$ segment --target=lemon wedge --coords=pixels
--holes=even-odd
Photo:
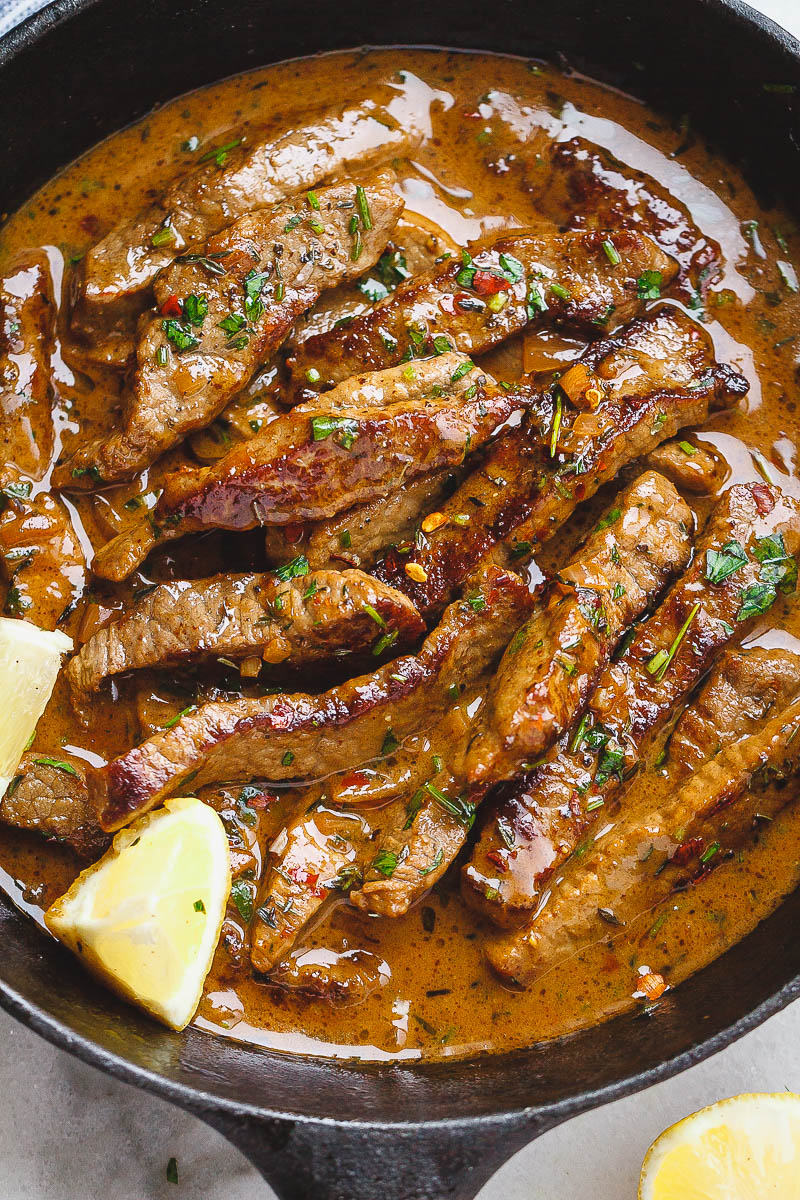
[[[0,617],[0,695],[6,696],[7,704],[0,727],[0,798],[4,794],[50,698],[61,664],[62,656],[73,649],[72,640],[60,631],[47,631],[21,619]]]
[[[667,1129],[651,1146],[644,1160],[638,1195],[642,1200],[800,1200],[800,1095],[787,1093],[739,1095],[704,1108]]]
[[[117,834],[109,851],[96,863],[81,873],[68,891],[45,912],[46,926],[110,987],[177,1031],[187,1026],[196,1010],[218,941],[231,883],[229,844],[218,813],[195,797],[167,799],[163,808],[146,815]]]

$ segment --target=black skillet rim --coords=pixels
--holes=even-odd
[[[529,1116],[548,1127],[590,1108],[626,1096],[672,1076],[718,1052],[800,997],[800,972],[753,1007],[692,1046],[657,1063],[585,1091],[579,1090],[556,1101],[494,1109],[480,1114],[451,1117],[382,1121],[324,1116],[248,1103],[180,1082],[110,1050],[73,1029],[0,978],[0,1006],[45,1039],[99,1069],[198,1113],[280,1120],[288,1117],[300,1123],[359,1126],[367,1128],[395,1130],[425,1123],[425,1127],[462,1128]],[[71,15],[93,7],[99,0],[56,0],[15,27],[0,40],[0,66]],[[752,34],[758,33],[800,63],[800,43],[769,18],[739,0],[698,0],[699,4],[747,27]],[[383,1074],[410,1074],[417,1078],[434,1078],[438,1064],[407,1063],[378,1065],[313,1058],[311,1062],[368,1077]],[[485,1063],[490,1057],[500,1066],[531,1052],[519,1050],[505,1055],[483,1056],[454,1063],[455,1068]],[[255,1053],[286,1060],[310,1062],[307,1057],[247,1047]],[[698,974],[703,976],[735,954],[735,946]],[[785,900],[776,913],[759,927],[770,924],[789,902]],[[743,949],[757,935],[757,930],[737,946]],[[630,1017],[619,1017],[603,1024],[616,1026]],[[16,915],[6,898],[2,897],[3,908]]]

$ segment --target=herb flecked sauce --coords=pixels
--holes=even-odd
[[[719,358],[746,374],[751,393],[739,412],[717,416],[698,436],[721,451],[732,470],[728,483],[768,478],[800,497],[795,461],[798,424],[795,395],[800,359],[800,306],[787,265],[800,251],[800,234],[780,211],[763,211],[741,176],[684,125],[680,128],[625,95],[550,67],[501,56],[424,51],[374,51],[319,57],[268,67],[180,98],[85,154],[0,225],[0,267],[30,246],[46,246],[56,279],[117,221],[138,211],[169,177],[192,163],[231,127],[249,121],[288,128],[314,97],[321,113],[340,104],[344,89],[356,99],[399,71],[410,106],[426,104],[435,88],[431,132],[410,160],[394,162],[407,208],[436,224],[458,245],[511,226],[537,222],[535,132],[564,140],[578,136],[604,150],[622,176],[631,168],[653,177],[687,208],[700,232],[720,243],[724,260],[720,274],[687,306],[712,334]],[[482,926],[459,899],[457,866],[419,905],[399,920],[372,920],[340,900],[300,945],[338,951],[363,947],[386,962],[390,982],[357,1007],[338,1008],[290,995],[250,977],[240,913],[232,905],[198,1016],[201,1028],[286,1051],[374,1059],[456,1056],[511,1049],[575,1030],[634,1006],[639,967],[662,973],[672,987],[748,933],[800,879],[800,809],[789,806],[749,847],[697,886],[651,909],[545,976],[527,993],[510,992],[495,980],[481,958]],[[60,684],[38,730],[35,746],[50,754],[58,744],[96,764],[127,748],[141,736],[134,692],[98,698],[87,729],[78,724]],[[67,850],[4,829],[0,837],[1,880],[12,899],[37,919],[79,869]],[[115,374],[68,358],[56,371],[57,432],[108,426],[120,387]],[[220,803],[234,843],[234,870],[257,874],[261,853],[281,828],[280,813],[293,797],[243,815],[232,794]],[[159,576],[248,568],[258,540],[212,536],[162,559]],[[551,334],[517,340],[492,357],[492,369],[510,378],[523,369],[554,367],[579,354],[580,344]],[[131,486],[73,500],[74,521],[84,544],[107,541],[131,493]],[[125,597],[150,579],[146,568],[130,585],[89,595],[65,628],[84,636]],[[748,644],[800,646],[799,606],[784,602],[748,637]],[[611,495],[606,488],[539,557],[541,567],[557,567]],[[190,702],[153,676],[141,706],[168,719]],[[642,771],[634,786],[657,796],[671,787],[668,761]],[[185,453],[177,450],[149,474],[143,492]],[[269,411],[267,373],[264,392],[251,395],[252,412]],[[691,501],[702,520],[710,503]]]

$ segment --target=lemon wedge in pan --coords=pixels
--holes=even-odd
[[[0,727],[0,798],[4,794],[50,698],[64,655],[73,649],[72,640],[60,631],[45,631],[24,620],[0,617],[0,694],[6,699],[7,705]]]
[[[175,1030],[184,1029],[195,1013],[216,947],[231,886],[229,845],[222,821],[214,810],[196,798],[167,799],[163,808],[148,814],[117,834],[111,847],[99,861],[81,873],[65,895],[54,902],[45,915],[46,926],[109,986]]]
[[[652,1144],[644,1160],[639,1189],[639,1200],[800,1200],[800,1095],[785,1093],[770,1094],[747,1094],[724,1100],[701,1110],[670,1127]]]

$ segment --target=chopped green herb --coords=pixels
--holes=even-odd
[[[614,508],[607,513],[598,523],[595,528],[595,531],[599,532],[607,528],[620,519],[621,513],[621,508]]]
[[[352,418],[336,417],[324,415],[312,418],[311,423],[312,435],[314,441],[324,440],[334,435],[334,440],[346,450],[350,449],[358,436],[359,430],[359,421]]]
[[[218,323],[218,327],[227,333],[232,335],[237,333],[245,327],[247,321],[243,315],[236,313],[231,313]]]
[[[191,331],[189,327],[174,319],[163,319],[162,328],[167,338],[180,353],[199,346],[199,340]]]
[[[678,442],[678,445],[682,452],[688,456],[693,456],[698,453],[697,448],[687,441],[683,440]]]
[[[34,760],[34,764],[49,766],[71,776],[80,778],[79,773],[73,765],[66,761],[57,759],[52,757],[44,756]]]
[[[475,364],[471,360],[467,360],[460,364],[451,375],[451,382],[455,383],[471,372],[475,368]]]
[[[386,627],[386,621],[376,609],[370,604],[365,602],[362,606],[363,611],[367,613],[378,626],[382,629]]]
[[[283,766],[290,766],[294,761],[295,755],[290,751],[286,751],[281,760]]]
[[[511,255],[504,253],[500,253],[499,260],[503,274],[510,283],[514,284],[522,280],[525,274],[525,270],[523,265],[518,259]]]
[[[637,295],[639,299],[657,299],[661,297],[662,279],[662,272],[654,270],[646,270],[637,278]]]
[[[386,733],[381,746],[381,755],[384,757],[391,755],[397,750],[400,744],[394,733],[390,728]]]
[[[175,232],[170,225],[165,225],[154,234],[151,239],[151,246],[157,248],[172,243],[175,239]]]
[[[708,846],[700,856],[700,863],[707,864],[720,851],[721,847],[720,842],[714,842]]]
[[[380,280],[370,277],[359,282],[357,286],[362,293],[372,303],[376,303],[387,297],[391,291]]]
[[[206,910],[204,903],[202,899],[199,899],[194,902],[194,911],[199,912],[205,914]]]
[[[707,581],[713,584],[719,584],[746,565],[748,561],[747,555],[740,543],[735,540],[731,540],[722,546],[721,550],[709,549],[706,553],[706,561],[704,576]]]
[[[377,657],[393,645],[398,638],[399,634],[399,628],[392,631],[385,633],[379,638],[372,650],[372,654]]]
[[[315,191],[311,190],[307,192],[306,198],[310,208],[317,211],[320,211],[320,207],[319,200]]]
[[[254,900],[252,890],[246,881],[242,879],[238,879],[233,882],[231,889],[231,897],[242,919],[245,923],[249,923],[253,916]]]
[[[373,224],[367,195],[363,186],[359,185],[356,188],[356,199],[361,219],[362,225],[365,231],[369,231],[373,229]]]
[[[182,311],[187,324],[197,327],[201,327],[208,313],[208,300],[206,296],[199,297],[193,294],[185,296],[181,303]]]
[[[165,730],[169,730],[175,727],[183,717],[193,711],[196,706],[192,705],[182,710],[174,716],[161,727]]]
[[[387,878],[391,878],[398,864],[398,857],[396,853],[386,850],[381,850],[374,857],[371,864],[372,868]]]
[[[301,554],[277,568],[273,569],[273,573],[277,579],[283,582],[289,581],[293,578],[307,575],[310,569],[308,560],[306,556]]]
[[[658,682],[662,680],[689,628],[701,606],[697,601],[677,635],[668,651],[662,650],[656,653],[647,664],[647,669],[649,673],[654,675]]]
[[[612,266],[620,265],[621,257],[614,244],[610,239],[606,239],[601,243],[604,252]]]
[[[561,300],[566,301],[571,298],[571,294],[569,290],[562,285],[556,282],[551,284],[550,288],[551,292]]]
[[[559,387],[556,393],[555,409],[552,426],[550,440],[550,457],[555,459],[558,449],[558,442],[561,428],[563,411],[563,404],[561,390]]]
[[[237,147],[243,142],[244,138],[239,138],[217,148],[213,148],[202,155],[198,161],[200,163],[213,160],[215,164],[218,168],[223,168],[227,160],[227,156],[229,151]]]
[[[178,1184],[178,1172],[177,1161],[175,1157],[171,1157],[168,1162],[166,1170],[166,1181],[174,1184]]]
[[[743,622],[754,616],[762,615],[770,609],[776,598],[777,593],[774,585],[768,582],[756,582],[741,590],[740,596],[740,607],[736,615],[737,622]]]

